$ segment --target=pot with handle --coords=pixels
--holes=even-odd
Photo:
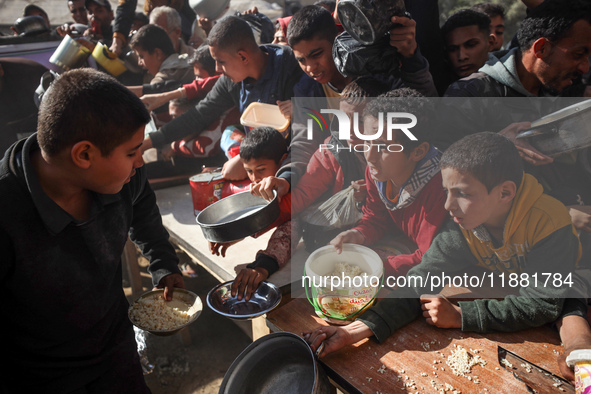
[[[260,338],[247,347],[235,360],[226,373],[219,390],[219,394],[266,393],[299,394],[307,393],[316,394],[330,393],[330,384],[324,371],[317,361],[316,356],[304,339],[295,334],[288,332],[275,332]]]
[[[591,122],[591,100],[587,100],[567,107],[543,117],[531,123],[531,128],[521,132],[515,137],[518,139],[525,139],[536,149],[542,153],[549,156],[555,156],[563,153],[567,153],[586,148],[591,147],[591,132],[589,129]]]

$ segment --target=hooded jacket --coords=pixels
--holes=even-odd
[[[410,270],[406,277],[406,285],[396,289],[390,298],[383,299],[359,318],[373,331],[378,341],[382,341],[396,330],[409,323],[422,313],[419,298],[421,294],[436,294],[444,287],[437,281],[446,276],[450,278],[464,277],[467,271],[476,267],[484,267],[483,273],[478,274],[479,287],[489,286],[506,294],[517,290],[520,295],[508,295],[502,299],[477,299],[470,301],[459,302],[462,316],[462,330],[479,332],[502,331],[514,331],[539,326],[556,320],[561,314],[567,290],[560,286],[574,269],[580,254],[580,244],[565,207],[555,199],[542,193],[542,187],[532,176],[525,174],[507,217],[502,245],[496,248],[485,238],[486,232],[479,228],[475,232],[463,230],[454,222],[448,222],[434,239],[430,248],[423,256],[422,263]],[[519,274],[519,281],[509,282],[509,273]],[[552,283],[558,274],[561,282]]]

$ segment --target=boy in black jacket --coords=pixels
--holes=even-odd
[[[148,393],[139,360],[132,326],[127,316],[128,304],[122,288],[121,257],[128,234],[149,260],[154,286],[165,288],[165,297],[171,300],[173,287],[185,287],[177,266],[178,260],[161,221],[154,194],[147,180],[140,150],[149,116],[141,101],[111,76],[89,69],[77,69],[64,74],[55,81],[44,97],[40,107],[37,133],[11,146],[0,163],[0,205],[3,211],[0,217],[0,281],[3,291],[0,314],[10,317],[11,324],[5,324],[4,333],[11,339],[5,343],[0,367],[3,372],[0,388],[1,392],[105,392],[120,393]],[[21,379],[22,371],[27,371],[27,379]]]

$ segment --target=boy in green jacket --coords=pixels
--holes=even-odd
[[[466,137],[453,144],[443,155],[440,164],[444,188],[447,193],[445,207],[453,218],[434,239],[419,265],[412,269],[389,298],[382,300],[366,312],[356,321],[345,327],[324,327],[305,333],[304,337],[315,349],[324,341],[325,345],[322,356],[373,335],[380,343],[396,330],[411,322],[422,313],[428,323],[443,328],[460,328],[465,331],[486,332],[495,331],[514,331],[539,326],[554,321],[560,317],[574,269],[580,255],[580,244],[566,208],[558,201],[543,193],[543,188],[533,176],[524,173],[519,155],[514,145],[507,138],[495,133],[478,133]],[[518,289],[519,296],[509,295],[502,299],[478,299],[460,302],[458,307],[441,296],[421,296],[426,293],[437,293],[451,281],[458,287],[461,278],[463,287],[476,287],[491,286],[509,293]],[[474,277],[465,273],[477,267],[483,268],[483,274]]]

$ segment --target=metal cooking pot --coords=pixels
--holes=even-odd
[[[519,139],[526,139],[534,148],[548,156],[553,156],[586,148],[591,146],[591,133],[590,129],[591,119],[591,100],[588,100],[569,106],[539,119],[531,123],[531,128],[521,132],[515,137]]]
[[[365,45],[369,45],[374,43],[388,33],[392,26],[391,19],[394,16],[401,16],[405,15],[405,5],[403,0],[342,0],[338,2],[337,13],[340,21],[345,30],[357,41]]]
[[[301,337],[289,332],[277,332],[265,336],[252,343],[236,358],[226,373],[219,390],[220,394],[264,393],[299,394],[307,393],[322,394],[330,392],[330,384],[323,369],[318,363],[310,347]]]
[[[199,213],[196,219],[197,223],[201,226],[204,236],[208,241],[215,242],[230,242],[238,240],[257,233],[264,229],[273,223],[279,215],[280,210],[276,192],[275,191],[273,200],[269,202],[260,197],[254,196],[248,191],[228,196],[207,207]]]
[[[58,66],[66,71],[83,66],[88,58],[91,54],[90,50],[73,39],[67,34],[63,39],[50,58],[49,62]]]

